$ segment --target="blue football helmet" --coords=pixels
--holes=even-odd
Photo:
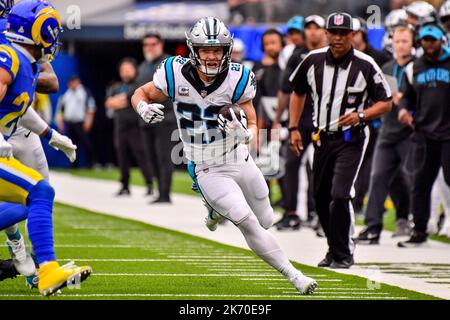
[[[14,5],[15,0],[0,0],[0,18],[6,18],[7,15],[11,9]]]
[[[38,62],[51,61],[57,54],[60,46],[59,37],[63,30],[59,14],[51,4],[45,1],[37,0],[23,0],[14,6],[10,12],[7,21],[7,30],[5,34],[7,39],[12,42],[16,43],[36,46],[41,48],[42,52],[41,58]]]

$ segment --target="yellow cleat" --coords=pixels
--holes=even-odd
[[[39,282],[38,283],[38,289],[41,294],[45,296],[51,295],[57,292],[58,290],[67,286],[72,287],[78,285],[88,277],[92,272],[92,268],[89,266],[83,266],[79,267],[74,265],[73,262],[60,266],[58,262],[53,261],[46,264],[42,267],[38,269]]]

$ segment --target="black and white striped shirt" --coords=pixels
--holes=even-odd
[[[355,49],[351,49],[343,58],[337,60],[333,57],[329,46],[318,50],[311,51],[293,72],[289,79],[295,92],[300,95],[310,94],[314,102],[313,122],[315,127],[322,130],[334,132],[348,129],[349,127],[338,127],[339,116],[355,111],[358,112],[369,106],[369,103],[391,100],[391,92],[388,84],[380,68],[371,57]]]

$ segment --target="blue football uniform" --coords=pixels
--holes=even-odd
[[[7,20],[3,18],[0,18],[0,44],[4,44],[9,43],[7,39],[6,38],[5,34],[4,34],[6,30]]]
[[[7,71],[11,76],[13,80],[12,84],[8,86],[7,92],[0,104],[0,131],[4,136],[6,140],[15,132],[19,118],[25,113],[33,100],[40,69],[40,65],[36,63],[31,63],[27,56],[23,53],[15,48],[10,44],[2,44],[0,47],[0,67]]]
[[[37,83],[40,67],[35,61],[33,64],[25,54],[8,43],[0,45],[0,67],[8,72],[11,76],[13,81],[8,87],[5,95],[2,101],[0,101],[0,131],[6,139],[12,135],[17,128],[17,124],[20,118],[30,106],[33,99]],[[28,195],[32,188],[43,179],[41,175],[34,170],[23,165],[15,159],[0,158],[0,201],[14,202],[15,203],[26,204]]]

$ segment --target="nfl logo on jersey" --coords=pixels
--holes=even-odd
[[[185,86],[179,86],[178,89],[178,94],[181,96],[189,96],[189,87]]]

